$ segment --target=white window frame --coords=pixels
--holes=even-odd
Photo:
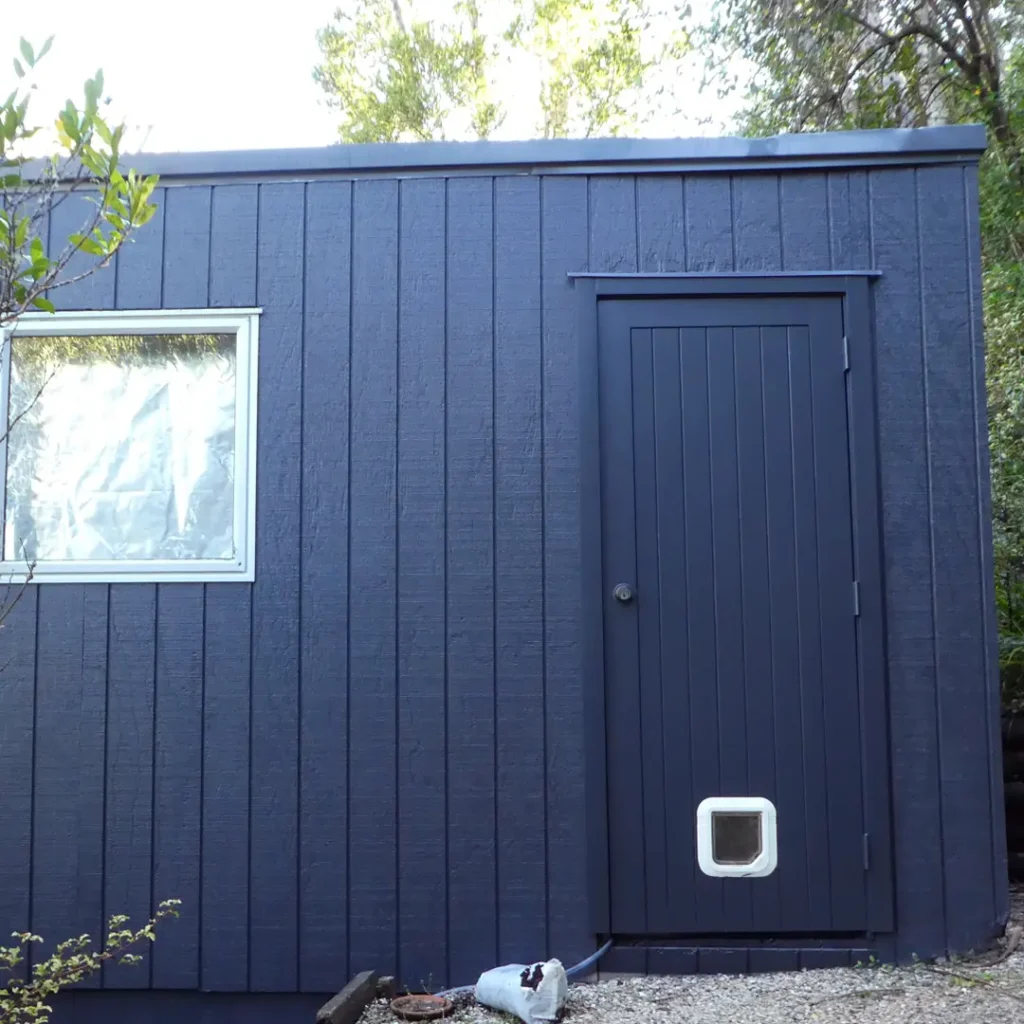
[[[710,797],[703,800],[697,808],[696,821],[698,860],[699,867],[704,874],[714,877],[764,877],[770,875],[777,867],[777,818],[775,806],[770,800],[762,797]],[[724,864],[715,859],[713,849],[713,825],[712,818],[714,813],[740,813],[760,815],[762,847],[760,854],[750,864]]]
[[[0,331],[0,422],[9,422],[11,339],[22,336],[121,334],[177,334],[181,333],[236,334],[236,350],[234,539],[236,555],[231,559],[38,560],[32,568],[32,583],[194,582],[251,581],[255,580],[257,379],[260,308],[88,311],[25,314]],[[0,560],[0,577],[6,582],[24,582],[31,566],[24,561]],[[6,520],[7,449],[5,428],[0,446],[0,510]]]

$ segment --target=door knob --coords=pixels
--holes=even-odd
[[[613,595],[620,603],[627,604],[633,601],[635,594],[634,590],[628,584],[620,583],[613,588]]]

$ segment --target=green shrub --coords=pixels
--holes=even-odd
[[[101,949],[92,949],[90,936],[84,934],[61,942],[49,957],[33,965],[25,978],[15,976],[32,944],[44,942],[40,936],[30,933],[14,933],[15,945],[0,948],[0,970],[8,975],[6,987],[0,989],[0,1024],[45,1024],[53,1013],[49,1000],[59,992],[98,972],[106,962],[133,964],[141,962],[142,956],[130,951],[145,941],[154,942],[156,925],[166,918],[178,915],[179,900],[161,902],[155,915],[139,930],[128,928],[129,918],[121,915],[111,917],[105,941]]]

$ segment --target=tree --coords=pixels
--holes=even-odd
[[[403,8],[404,0],[357,0],[351,7],[337,9],[332,23],[317,33],[324,60],[314,71],[314,78],[330,96],[330,105],[340,112],[339,137],[345,142],[425,140],[446,137],[448,132],[486,138],[498,122],[498,108],[489,98],[487,71],[491,55],[488,42],[480,30],[476,0],[457,3],[451,23],[438,25],[412,19]]]
[[[324,58],[313,74],[340,115],[339,139],[351,142],[486,138],[501,126],[508,112],[495,98],[500,93],[515,96],[515,105],[536,107],[535,132],[545,137],[613,135],[633,124],[651,108],[650,74],[680,60],[687,48],[686,34],[655,24],[667,11],[649,9],[645,0],[477,0],[455,0],[447,21],[418,19],[414,0],[357,0],[353,7],[337,10],[333,22],[317,35]],[[536,82],[536,95],[523,94],[522,81]]]
[[[21,83],[0,106],[0,328],[30,309],[53,311],[54,307],[47,293],[91,274],[107,264],[136,229],[151,219],[156,207],[150,202],[157,178],[139,176],[133,171],[122,172],[119,153],[125,126],[110,126],[99,113],[104,90],[101,71],[84,84],[84,102],[80,107],[70,100],[56,116],[56,137],[50,153],[39,146],[44,137],[40,126],[29,119],[35,67],[51,48],[52,36],[37,53],[24,38],[20,44],[20,57],[14,59],[14,69]],[[78,231],[48,250],[45,229],[52,211],[78,193],[92,199],[93,209]],[[73,273],[68,269],[76,257],[80,257]]]
[[[1024,188],[1020,140],[1024,139],[1024,53],[1018,50],[1007,59],[1001,93],[1008,115],[1008,142],[991,146],[982,163],[979,178],[983,260],[983,277],[990,458],[991,462],[994,564],[1000,635],[1000,661],[1005,704],[1024,710]]]
[[[737,86],[726,70],[740,59],[753,68],[740,127],[750,134],[868,127],[916,127],[960,121],[980,121],[988,127],[990,147],[980,167],[983,280],[993,508],[994,561],[1004,702],[1024,705],[1024,41],[1021,0],[716,0],[711,21],[700,34],[712,77],[725,89]]]
[[[155,926],[167,918],[178,916],[179,900],[169,900],[161,903],[153,917],[137,931],[128,927],[129,919],[122,915],[113,916],[108,923],[107,935],[102,948],[93,949],[89,935],[82,935],[61,942],[51,956],[35,964],[27,978],[15,976],[30,945],[44,941],[40,936],[29,933],[15,933],[16,945],[0,948],[0,974],[7,973],[8,979],[0,979],[0,1024],[46,1024],[52,1011],[50,999],[62,990],[83,980],[99,971],[105,963],[135,964],[141,961],[141,956],[130,951],[146,941],[155,941]]]
[[[744,127],[753,132],[887,126],[917,127],[970,114],[986,121],[1000,145],[1013,143],[1010,111],[1003,93],[1003,68],[1009,45],[1020,26],[1019,0],[1006,3],[990,0],[716,0],[712,20],[701,35],[717,79],[726,65],[740,56],[754,67]]]
[[[606,134],[615,135],[641,118],[650,106],[642,102],[643,87],[650,71],[665,60],[680,57],[684,49],[683,38],[654,47],[643,45],[643,36],[651,24],[651,12],[644,4],[630,0],[611,0],[603,5],[577,0],[539,0],[533,3],[518,3],[519,11],[505,34],[505,40],[533,55],[539,67],[539,101],[542,117],[539,133],[546,138]]]
[[[20,84],[0,106],[0,329],[29,310],[55,311],[50,293],[106,267],[116,253],[156,211],[151,199],[157,179],[120,169],[120,149],[125,126],[112,126],[99,114],[103,93],[102,71],[86,82],[82,107],[69,100],[55,118],[56,136],[48,144],[40,125],[29,119],[36,66],[50,50],[52,37],[36,52],[28,40],[20,40],[20,54],[13,62]],[[53,211],[79,194],[91,200],[92,212],[68,239],[58,239],[52,250],[47,243],[47,227]],[[23,586],[0,603],[0,626],[23,591]],[[1,442],[35,402],[18,409],[0,433]],[[47,381],[44,376],[39,382],[36,399]]]

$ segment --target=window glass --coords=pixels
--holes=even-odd
[[[761,814],[754,812],[730,812],[714,811],[712,815],[712,856],[718,864],[738,865],[752,864],[762,853],[762,843]]]
[[[16,333],[11,346],[4,552],[5,560],[80,560],[229,559],[237,556],[234,529],[235,476],[236,334],[147,334],[35,336]]]

